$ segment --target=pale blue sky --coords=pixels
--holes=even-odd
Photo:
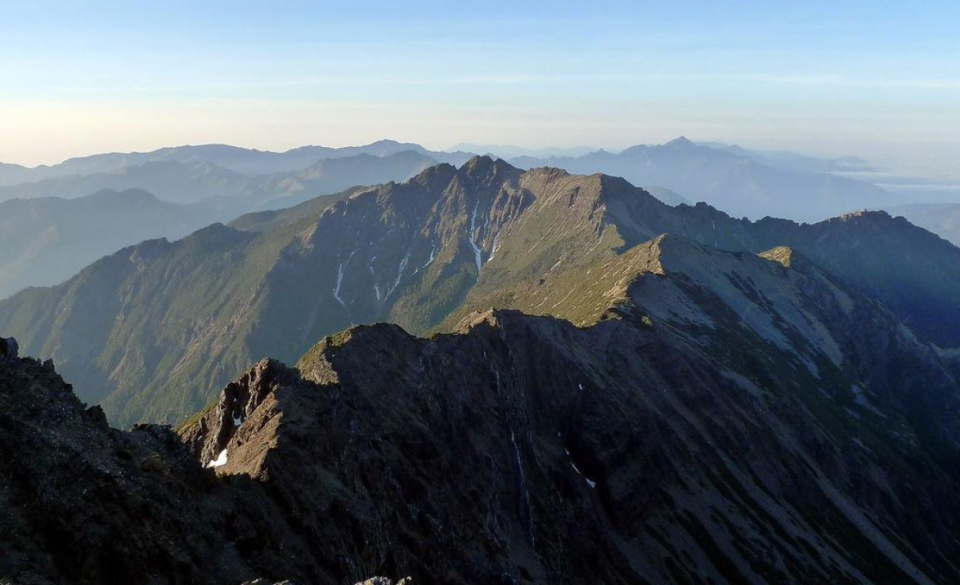
[[[304,144],[347,145],[389,137],[440,148],[463,142],[569,146],[581,144],[617,148],[640,142],[659,142],[683,134],[695,139],[735,141],[749,146],[906,155],[942,145],[956,148],[960,117],[960,3],[930,1],[921,7],[881,2],[429,2],[86,1],[0,0],[0,161],[28,164],[57,162],[65,157],[109,150],[143,150],[174,144],[217,142],[280,150]]]

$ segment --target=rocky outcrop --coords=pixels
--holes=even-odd
[[[13,338],[5,339],[7,338],[0,338],[0,358],[4,358],[10,360],[16,359],[18,356],[19,347],[17,341]]]

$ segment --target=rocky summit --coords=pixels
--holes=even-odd
[[[533,306],[567,307],[564,294],[578,298],[579,322],[507,310],[467,312],[446,333],[420,339],[391,324],[352,327],[313,346],[293,367],[265,359],[222,390],[218,399],[173,433],[164,427],[140,426],[127,433],[109,429],[98,409],[85,409],[48,365],[11,356],[0,361],[0,446],[4,451],[0,497],[0,573],[25,582],[240,583],[258,578],[297,583],[355,583],[379,574],[430,584],[572,583],[952,583],[960,580],[956,528],[960,522],[960,353],[938,347],[903,324],[898,315],[790,247],[776,247],[760,254],[721,251],[684,237],[665,234],[609,257],[606,264],[570,267],[589,275],[592,285],[573,292],[553,275],[518,299]]]

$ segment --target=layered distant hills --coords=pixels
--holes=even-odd
[[[402,152],[411,151],[430,157],[440,162],[461,164],[472,155],[468,153],[450,153],[430,151],[417,144],[396,142],[391,140],[382,140],[363,146],[336,148],[317,146],[306,146],[283,152],[275,152],[241,148],[227,145],[208,145],[169,147],[143,153],[107,153],[69,159],[57,165],[28,168],[17,165],[0,164],[0,184],[5,186],[68,177],[78,177],[115,172],[149,163],[176,162],[186,164],[205,163],[246,176],[260,176],[304,170],[322,160],[355,156],[365,154],[381,158]]]
[[[637,185],[658,185],[671,189],[690,201],[704,201],[736,217],[759,219],[768,216],[811,222],[863,208],[877,209],[900,201],[898,197],[872,184],[841,177],[831,173],[852,168],[859,170],[862,160],[826,160],[780,154],[763,155],[735,147],[700,145],[682,137],[665,144],[653,146],[639,145],[614,154],[602,150],[574,157],[552,157],[544,159],[527,156],[509,159],[512,164],[524,168],[546,165],[562,168],[573,173],[589,174],[598,172],[622,177]]]
[[[4,298],[27,286],[48,286],[61,282],[95,260],[140,240],[161,237],[180,238],[213,221],[216,215],[209,210],[185,207],[162,201],[142,190],[131,189],[120,192],[105,190],[74,200],[48,197],[22,200],[17,199],[0,202],[0,298]]]
[[[76,198],[103,189],[120,190],[134,188],[146,190],[166,201],[181,204],[203,204],[214,209],[223,208],[220,214],[237,214],[260,208],[290,205],[315,196],[339,191],[358,184],[375,184],[397,179],[402,180],[438,162],[434,159],[411,150],[380,157],[364,153],[320,160],[300,170],[250,176],[206,161],[157,160],[97,173],[72,176],[64,176],[0,188],[0,200],[46,197]]]
[[[215,224],[177,242],[149,241],[106,257],[58,287],[26,291],[0,303],[0,329],[17,336],[28,353],[53,358],[88,401],[102,402],[111,419],[123,425],[142,420],[178,420],[205,404],[223,384],[256,359],[267,356],[293,362],[318,339],[355,324],[391,320],[418,334],[449,325],[469,310],[494,307],[561,316],[576,323],[589,323],[606,309],[605,301],[581,298],[593,287],[613,286],[605,274],[596,273],[635,246],[666,232],[721,249],[755,253],[786,244],[806,256],[835,278],[881,302],[921,336],[945,346],[960,346],[960,276],[960,249],[923,230],[882,213],[861,213],[811,225],[771,219],[755,222],[734,219],[704,204],[671,207],[621,179],[602,175],[580,176],[545,168],[525,172],[502,161],[477,156],[460,168],[439,164],[409,180],[308,202],[289,210],[246,216],[230,226]]]
[[[213,222],[228,222],[249,211],[289,207],[317,196],[336,193],[357,185],[372,185],[405,180],[440,161],[459,166],[472,156],[466,151],[434,152],[416,144],[384,140],[363,146],[340,148],[309,146],[282,152],[261,151],[222,145],[181,146],[144,153],[113,153],[71,159],[57,165],[31,168],[0,164],[0,201],[15,199],[49,199],[34,210],[31,225],[47,231],[70,207],[60,200],[82,198],[101,191],[145,190],[161,201],[185,207],[181,214],[192,229]],[[723,144],[695,144],[682,138],[663,145],[634,147],[617,154],[583,148],[530,151],[502,146],[463,145],[517,155],[510,162],[521,168],[552,166],[583,174],[602,173],[625,177],[671,205],[704,201],[730,214],[757,219],[767,215],[812,222],[862,208],[889,208],[903,201],[870,184],[843,178],[834,173],[870,168],[860,159],[821,159],[790,153],[761,153]],[[187,232],[182,229],[168,229],[162,216],[152,229],[133,229],[142,224],[134,220],[108,238],[114,247],[95,246],[84,240],[105,242],[96,221],[81,221],[57,238],[64,248],[72,247],[62,262],[35,252],[35,236],[16,243],[5,251],[7,268],[0,267],[0,298],[28,286],[44,285],[62,281],[103,254],[157,236],[176,238]],[[91,214],[97,203],[101,223],[119,220],[111,201],[93,198],[85,204]],[[21,221],[13,207],[6,207],[8,223]]]
[[[438,161],[398,143],[378,143],[362,149],[299,149],[283,155],[225,147],[189,147],[166,149],[147,155],[102,155],[68,161],[56,167],[11,172],[0,168],[0,178],[49,177],[30,182],[0,187],[0,286],[0,299],[26,287],[60,283],[97,258],[129,245],[156,237],[179,238],[209,223],[229,220],[252,210],[288,207],[320,195],[332,194],[360,184],[375,184],[405,180]]]

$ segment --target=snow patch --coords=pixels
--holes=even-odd
[[[377,278],[372,264],[368,267],[370,272],[374,279],[374,283],[373,287],[377,302],[381,300],[381,295],[379,285],[376,280]]]
[[[482,266],[482,251],[475,241],[476,219],[477,211],[478,213],[479,200],[475,203],[475,207],[471,215],[469,234],[469,242],[474,252],[478,275],[478,279]]]
[[[223,449],[219,454],[216,459],[208,463],[205,467],[208,468],[214,468],[219,467],[225,465],[228,461],[228,453],[227,449]]]
[[[350,261],[358,249],[354,249],[348,257],[346,262],[338,262],[338,271],[336,285],[333,291],[333,295],[338,302],[347,310],[347,306],[340,296],[340,292],[343,278],[343,271],[345,267]]]
[[[338,273],[337,278],[336,285],[333,291],[333,295],[338,302],[346,309],[346,306],[339,294],[343,278],[343,266],[342,262],[338,264]]]
[[[238,427],[242,424],[244,420],[241,414],[238,416],[234,416],[233,419],[233,423],[234,427]]]
[[[596,485],[596,482],[591,480],[584,475],[575,464],[572,459],[571,455],[568,449],[564,449],[566,454],[570,460],[571,466],[577,474],[583,478],[591,489],[595,489]]]
[[[499,231],[494,237],[492,245],[491,253],[489,257],[486,262],[488,263],[493,260],[499,248]]]
[[[399,285],[403,275],[405,269],[409,261],[410,257],[410,250],[408,249],[407,253],[401,261],[399,267],[397,277],[392,287],[387,291],[386,296],[389,297],[392,293]]]
[[[434,244],[431,250],[429,258],[426,264],[424,264],[422,268],[424,268],[424,269],[434,262],[436,258],[436,245]]]

